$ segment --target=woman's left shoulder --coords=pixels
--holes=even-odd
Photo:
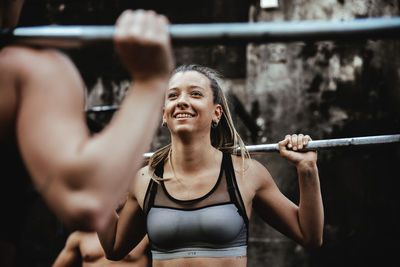
[[[254,186],[257,187],[264,183],[268,180],[272,179],[272,178],[267,168],[261,163],[257,160],[253,158],[241,157],[242,156],[232,155],[232,160],[235,172],[237,178],[241,180],[246,184],[250,183]]]
[[[253,158],[243,157],[239,155],[234,155],[233,153],[232,157],[232,161],[235,171],[242,170],[244,169],[246,171],[254,172],[256,173],[261,171],[262,172],[267,170],[266,167],[257,160]]]

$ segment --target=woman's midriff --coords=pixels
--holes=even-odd
[[[223,267],[227,266],[234,267],[245,267],[247,263],[247,256],[237,256],[239,257],[216,258],[181,258],[165,260],[153,260],[153,267],[206,267],[210,266],[217,267]]]

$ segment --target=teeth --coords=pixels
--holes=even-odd
[[[175,116],[177,117],[175,118],[189,118],[193,116],[189,114],[179,114]]]

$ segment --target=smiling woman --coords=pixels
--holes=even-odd
[[[219,85],[218,81],[220,77],[218,73],[211,69],[203,66],[195,65],[183,65],[175,69],[170,81],[163,111],[163,125],[167,125],[171,133],[171,138],[175,138],[179,136],[184,137],[185,133],[185,127],[194,127],[201,136],[210,136],[210,138],[205,138],[205,143],[211,141],[211,145],[217,149],[232,152],[235,148],[240,147],[242,157],[249,157],[248,153],[240,136],[237,132],[234,126],[225,97]],[[155,153],[151,159],[149,164],[153,170],[160,160],[165,160],[171,150],[171,143]],[[188,117],[194,118],[192,125],[186,122]],[[178,128],[172,127],[175,124]],[[202,121],[203,116],[207,116]],[[201,115],[199,120],[198,115]]]
[[[175,70],[170,79],[163,109],[163,123],[167,125],[171,135],[171,143],[155,152],[148,165],[140,170],[131,188],[130,197],[119,215],[115,214],[108,223],[108,227],[97,233],[108,258],[118,260],[124,257],[143,237],[147,233],[150,241],[154,266],[247,266],[247,252],[249,221],[253,207],[264,220],[280,231],[304,246],[320,246],[322,242],[323,218],[323,211],[315,151],[305,152],[297,152],[312,139],[306,135],[288,135],[279,144],[279,150],[282,156],[294,164],[297,168],[300,190],[300,202],[299,207],[283,195],[277,187],[267,169],[255,160],[249,158],[242,141],[233,124],[225,98],[218,82],[218,75],[211,69],[196,65],[184,65]],[[234,149],[240,147],[241,157],[234,155]]]

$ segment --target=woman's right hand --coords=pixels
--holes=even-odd
[[[169,23],[167,18],[163,15],[159,15],[152,11],[136,10],[138,11],[126,10],[121,14],[116,23],[116,29],[114,35],[114,41],[115,49],[121,60],[134,80],[140,80],[144,81],[161,78],[168,80],[175,63],[174,60],[168,28]]]
[[[305,151],[307,152],[302,151],[303,147],[307,147],[308,142],[312,140],[309,135],[297,134],[290,135],[286,135],[284,140],[283,140],[278,143],[280,155],[285,158],[294,164],[298,167],[305,163],[306,165],[310,164],[315,164],[317,160],[317,151]]]

